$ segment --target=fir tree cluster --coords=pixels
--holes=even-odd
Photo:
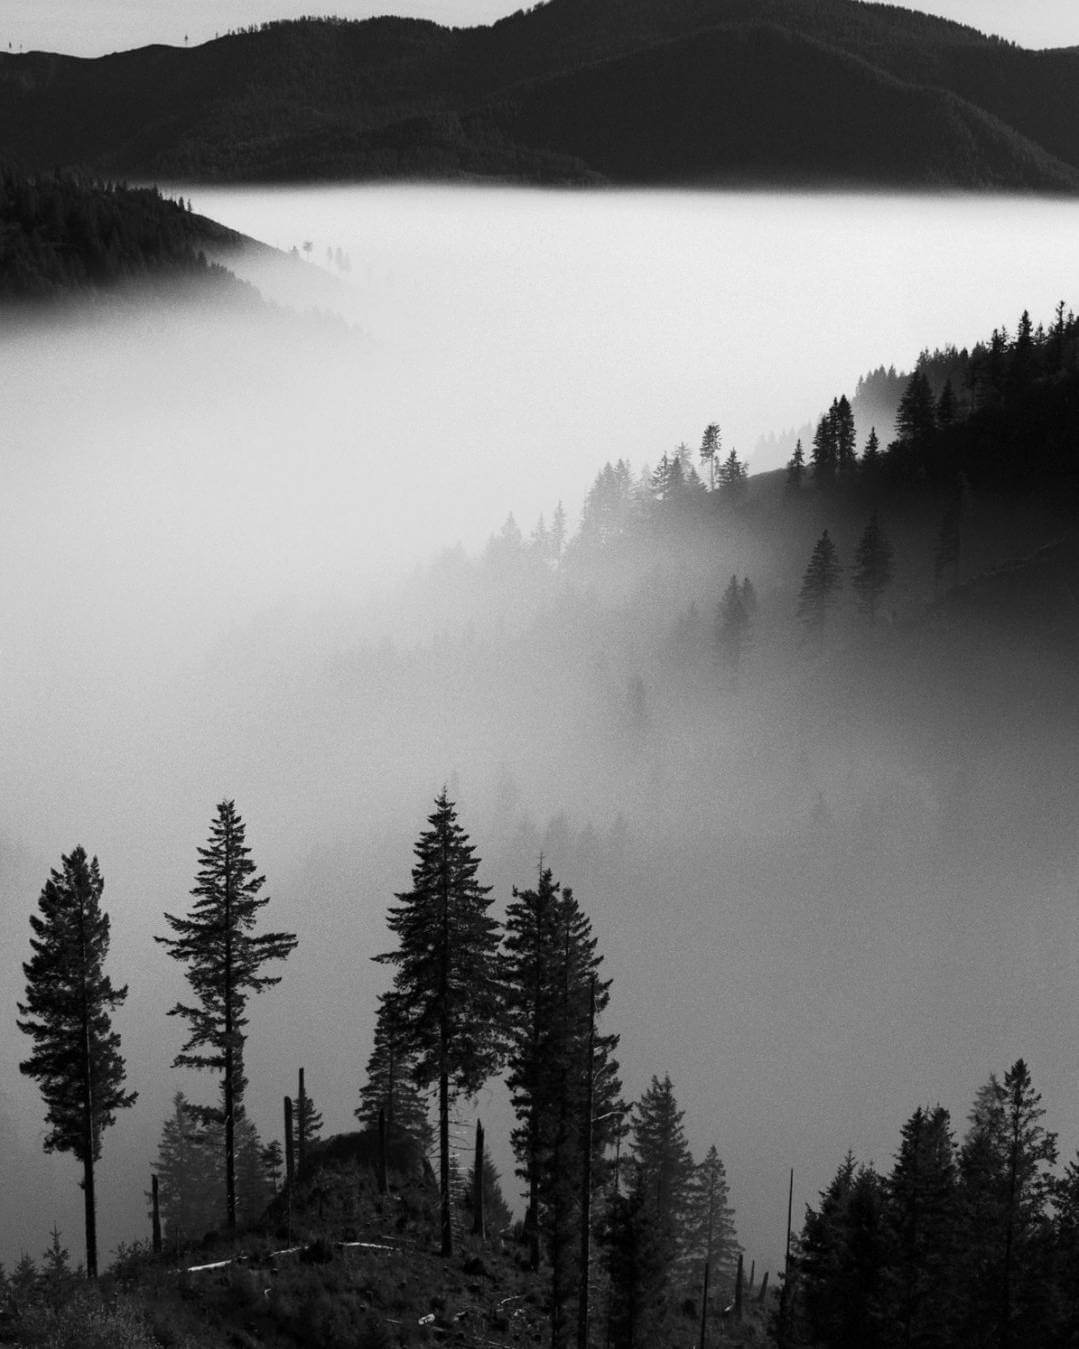
[[[954,1349],[969,1345],[1061,1347],[1075,1343],[1079,1328],[1079,1293],[1075,1278],[1079,1254],[1079,1158],[1057,1175],[1057,1137],[1041,1123],[1045,1114],[1026,1063],[1019,1058],[1001,1080],[994,1074],[977,1092],[961,1143],[956,1141],[947,1109],[920,1106],[904,1125],[891,1173],[884,1175],[848,1154],[814,1208],[808,1208],[778,1312],[777,1339],[786,1346],[860,1346],[870,1349],[912,1345]]]

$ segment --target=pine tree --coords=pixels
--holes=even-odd
[[[685,1136],[683,1124],[684,1112],[678,1108],[669,1074],[661,1082],[655,1075],[635,1108],[631,1131],[631,1169],[641,1184],[672,1270],[684,1251],[686,1214],[695,1173],[695,1167]]]
[[[732,680],[736,681],[741,662],[749,643],[751,622],[750,615],[743,600],[742,591],[737,576],[733,575],[717,607],[715,621],[715,646],[717,657],[724,668],[731,673]]]
[[[662,1342],[663,1326],[669,1315],[670,1261],[667,1244],[656,1222],[643,1177],[632,1178],[627,1195],[615,1194],[604,1220],[601,1235],[610,1288],[607,1342],[613,1349],[651,1349]]]
[[[506,921],[506,978],[509,1031],[508,1082],[519,1124],[510,1137],[529,1198],[526,1225],[530,1234],[532,1267],[538,1266],[539,1236],[544,1236],[552,1273],[552,1345],[562,1344],[565,1331],[564,1311],[574,1267],[588,1126],[589,1044],[591,1039],[591,1188],[603,1187],[606,1171],[604,1152],[620,1135],[623,1113],[615,1052],[617,1035],[590,1034],[592,992],[594,987],[596,1016],[601,1016],[609,1001],[609,982],[598,979],[601,962],[589,922],[570,889],[559,886],[548,867],[541,869],[535,890],[514,890]]]
[[[804,1312],[811,1341],[843,1349],[873,1349],[881,1343],[881,1294],[885,1269],[884,1204],[883,1184],[871,1167],[858,1167],[849,1153],[830,1184],[821,1194],[818,1210],[808,1209],[796,1263]]]
[[[810,461],[813,481],[815,486],[822,489],[830,488],[836,481],[838,451],[836,441],[834,417],[830,414],[820,417],[813,439]]]
[[[858,598],[860,611],[870,624],[874,623],[880,598],[892,579],[893,549],[880,526],[876,512],[874,512],[862,535],[856,550],[852,585]]]
[[[218,1139],[208,1129],[181,1091],[173,1096],[173,1109],[163,1126],[154,1169],[159,1181],[159,1201],[165,1239],[173,1246],[180,1248],[199,1240],[218,1226],[220,1215],[220,1192],[222,1177],[222,1159],[217,1146]]]
[[[687,1274],[694,1280],[699,1277],[700,1267],[707,1263],[711,1272],[710,1282],[713,1289],[732,1289],[740,1247],[737,1240],[733,1209],[729,1202],[729,1188],[723,1163],[713,1144],[694,1171],[686,1202],[684,1256],[687,1262]]]
[[[207,847],[198,849],[200,862],[191,915],[186,918],[164,915],[176,937],[154,937],[173,958],[187,965],[187,977],[198,1003],[176,1004],[169,1013],[188,1021],[189,1037],[173,1064],[222,1073],[226,1228],[232,1234],[236,1229],[236,1127],[243,1108],[244,1089],[243,1058],[248,996],[280,982],[280,978],[259,973],[266,962],[286,959],[298,942],[295,934],[281,932],[252,935],[258,911],[269,902],[260,892],[266,879],[257,873],[245,840],[245,826],[232,800],[219,803]]]
[[[834,404],[830,415],[835,449],[835,467],[837,480],[850,482],[855,476],[858,468],[855,427],[852,409],[846,395],[842,395]]]
[[[933,1111],[919,1107],[905,1125],[893,1170],[886,1182],[885,1222],[889,1261],[884,1284],[886,1319],[897,1328],[896,1344],[924,1349],[943,1349],[954,1342],[954,1327],[952,1282],[957,1255],[957,1175],[954,1143],[948,1112],[939,1105]]]
[[[954,424],[957,414],[955,395],[951,379],[947,378],[943,386],[936,408],[936,419],[937,425],[943,428]]]
[[[743,576],[740,594],[742,605],[747,615],[751,618],[757,613],[758,605],[756,590],[748,576]]]
[[[748,468],[738,457],[736,451],[732,448],[726,459],[721,464],[717,473],[718,487],[728,499],[734,500],[743,496],[747,487],[748,475]]]
[[[815,546],[803,578],[795,615],[802,624],[806,639],[814,642],[818,649],[822,646],[824,631],[828,616],[835,604],[841,580],[841,569],[835,547],[826,529]]]
[[[966,1318],[962,1333],[1006,1349],[1028,1342],[1035,1325],[1029,1314],[1037,1302],[1040,1269],[1035,1257],[1048,1218],[1047,1206],[1054,1184],[1049,1169],[1056,1161],[1056,1137],[1039,1123],[1044,1114],[1024,1060],[1018,1059],[1000,1083],[994,1074],[978,1093],[970,1117],[970,1127],[959,1154],[959,1192],[965,1274]]]
[[[721,436],[719,424],[711,423],[705,428],[699,452],[701,462],[708,465],[709,485],[711,490],[715,490],[717,477],[717,464],[721,448]]]
[[[875,425],[870,431],[860,462],[859,467],[862,478],[868,482],[873,482],[878,475],[881,465],[881,454]]]
[[[487,1232],[492,1233],[504,1233],[513,1224],[513,1215],[503,1195],[500,1176],[490,1155],[489,1149],[485,1146],[482,1163],[482,1190]],[[463,1188],[463,1207],[466,1213],[472,1215],[475,1186],[474,1166],[466,1176]]]
[[[360,1090],[360,1103],[354,1113],[361,1124],[370,1129],[378,1128],[380,1112],[384,1113],[387,1129],[391,1137],[395,1130],[402,1130],[414,1137],[426,1154],[432,1151],[434,1135],[428,1116],[428,1102],[413,1081],[415,1066],[414,1055],[409,1052],[402,1024],[403,1018],[395,1015],[392,994],[380,995],[376,1020],[373,1046],[366,1068],[366,1082]]]
[[[82,1165],[87,1276],[95,1279],[98,1273],[94,1165],[100,1156],[102,1131],[114,1122],[116,1112],[133,1104],[138,1093],[124,1091],[125,1071],[118,1033],[111,1029],[111,1014],[126,999],[127,987],[115,989],[103,969],[109,949],[110,921],[101,908],[103,881],[97,859],[88,860],[84,848],[76,847],[51,874],[39,897],[39,915],[30,915],[32,959],[22,967],[27,981],[26,1002],[18,1004],[18,1028],[32,1038],[34,1048],[19,1070],[39,1083],[50,1128],[43,1143],[46,1151],[70,1151]]]
[[[806,471],[805,464],[805,457],[801,439],[798,439],[791,458],[787,463],[786,467],[787,471],[785,485],[787,492],[791,494],[796,494],[802,490]]]
[[[297,1165],[301,1166],[309,1151],[310,1146],[318,1142],[321,1138],[324,1123],[322,1115],[307,1090],[304,1081],[304,1070],[300,1068],[299,1079],[299,1088],[296,1098],[296,1108],[294,1114],[294,1145]]]
[[[397,894],[398,906],[390,909],[387,925],[398,940],[398,948],[374,959],[395,965],[394,1003],[408,1047],[414,1055],[414,1080],[421,1090],[435,1084],[438,1088],[442,1254],[453,1253],[449,1126],[450,1101],[458,1094],[473,1095],[500,1065],[503,1052],[502,987],[499,968],[497,923],[488,913],[490,887],[477,883],[478,858],[468,837],[457,821],[456,809],[444,788],[415,847],[411,890]]]

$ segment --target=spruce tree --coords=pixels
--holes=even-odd
[[[721,446],[721,436],[719,424],[711,423],[705,428],[699,452],[701,462],[708,465],[709,485],[711,490],[715,490],[717,479],[717,467]]]
[[[932,1110],[918,1108],[904,1126],[895,1165],[885,1184],[885,1223],[888,1252],[883,1297],[889,1323],[897,1328],[897,1344],[942,1349],[954,1342],[953,1283],[958,1252],[957,1175],[955,1149],[948,1112],[939,1105]]]
[[[476,881],[479,862],[468,836],[458,823],[455,806],[444,788],[415,847],[411,890],[397,894],[398,905],[390,909],[387,923],[398,942],[397,948],[374,959],[395,966],[394,1001],[403,1034],[414,1057],[413,1079],[420,1089],[438,1087],[442,1254],[453,1254],[449,1118],[451,1100],[459,1094],[473,1096],[501,1064],[504,1042],[498,923],[489,915],[489,888]]]
[[[670,1262],[668,1245],[655,1221],[655,1215],[642,1176],[632,1177],[627,1194],[615,1194],[602,1224],[602,1243],[610,1290],[606,1342],[614,1349],[652,1349],[663,1342],[663,1330],[670,1313]]]
[[[243,1058],[248,997],[280,982],[280,977],[260,973],[266,962],[286,959],[298,942],[294,934],[282,932],[252,934],[259,911],[269,899],[259,894],[266,880],[257,870],[245,841],[245,826],[231,799],[219,803],[206,848],[198,848],[199,864],[191,914],[186,919],[164,914],[175,937],[154,937],[175,959],[187,965],[187,977],[197,1001],[193,1004],[178,1003],[169,1011],[188,1022],[189,1036],[173,1065],[221,1072],[226,1225],[230,1234],[236,1231],[236,1127],[243,1110],[244,1089]]]
[[[859,472],[861,479],[867,483],[872,484],[879,476],[882,459],[878,436],[874,425],[870,430],[859,464]]]
[[[720,663],[729,673],[733,682],[737,681],[737,675],[749,642],[751,621],[749,612],[743,598],[743,592],[736,575],[732,575],[727,587],[717,606],[715,621],[715,650]]]
[[[531,1264],[538,1265],[540,1235],[544,1236],[552,1273],[552,1345],[562,1344],[566,1328],[564,1311],[570,1292],[581,1212],[581,1187],[587,1136],[591,1136],[590,1182],[593,1190],[603,1187],[606,1177],[605,1149],[621,1135],[623,1111],[616,1059],[617,1035],[590,1034],[592,989],[598,1018],[608,1005],[610,983],[597,977],[602,962],[590,924],[569,887],[561,888],[548,868],[542,868],[535,889],[514,890],[506,921],[506,978],[509,1036],[508,1083],[519,1122],[511,1137],[520,1175],[527,1185]],[[589,1094],[592,1125],[588,1127]]]
[[[852,409],[846,395],[842,395],[834,404],[830,415],[832,422],[835,451],[835,467],[837,480],[847,482],[852,481],[856,474],[858,465],[857,459],[855,426]]]
[[[748,467],[739,460],[736,451],[732,448],[726,459],[721,464],[717,473],[717,480],[719,488],[727,498],[733,500],[741,498],[745,493],[748,477]]]
[[[964,1334],[1007,1349],[1026,1343],[1034,1325],[1031,1314],[1039,1301],[1042,1270],[1037,1257],[1048,1218],[1047,1207],[1054,1186],[1050,1170],[1056,1159],[1056,1137],[1040,1124],[1044,1113],[1024,1060],[1018,1059],[1001,1084],[994,1074],[977,1094],[968,1131],[959,1154],[959,1192],[966,1306]]]
[[[672,1268],[683,1252],[686,1238],[686,1217],[696,1169],[686,1139],[683,1124],[684,1112],[678,1108],[669,1074],[661,1080],[655,1076],[635,1107],[631,1131],[631,1169],[641,1184]]]
[[[860,611],[870,624],[874,624],[880,599],[892,578],[893,548],[880,526],[876,512],[874,512],[862,535],[855,553],[855,562],[852,585],[858,598]]]
[[[684,1254],[687,1264],[686,1273],[690,1282],[699,1278],[701,1265],[709,1265],[711,1287],[717,1290],[732,1289],[740,1247],[737,1240],[733,1209],[729,1201],[729,1189],[724,1165],[714,1144],[695,1168],[686,1198]]]
[[[818,649],[822,646],[825,627],[828,616],[835,604],[841,580],[841,570],[836,550],[826,529],[816,543],[803,579],[796,610],[796,617],[802,624],[805,638],[812,641]]]
[[[838,452],[836,442],[834,415],[828,414],[820,418],[813,439],[810,459],[812,478],[815,486],[824,489],[832,487],[836,480]]]
[[[806,472],[805,463],[805,456],[801,439],[798,439],[791,457],[786,466],[786,475],[785,486],[788,493],[793,494],[800,492],[803,486]]]
[[[199,1240],[219,1226],[221,1209],[222,1158],[218,1146],[219,1138],[212,1134],[181,1091],[173,1096],[172,1112],[164,1123],[153,1168],[159,1180],[159,1203],[165,1238],[174,1247],[181,1248]]]
[[[38,1081],[46,1109],[45,1151],[70,1151],[82,1166],[87,1276],[95,1279],[98,1273],[94,1166],[100,1156],[102,1131],[114,1122],[116,1112],[133,1104],[138,1093],[125,1092],[125,1064],[120,1052],[120,1036],[111,1028],[111,1014],[126,1000],[127,987],[115,989],[104,969],[109,947],[110,923],[100,904],[104,883],[96,857],[89,861],[83,847],[77,847],[51,872],[39,898],[39,915],[30,915],[32,959],[22,967],[27,981],[25,1003],[18,1003],[18,1028],[33,1039],[33,1051],[20,1065],[20,1072]]]
[[[365,1083],[360,1090],[360,1102],[354,1113],[364,1128],[377,1129],[380,1113],[383,1113],[389,1135],[400,1129],[412,1136],[427,1154],[433,1149],[434,1135],[428,1116],[428,1101],[413,1082],[414,1056],[409,1051],[401,1016],[395,1016],[392,995],[384,994],[379,997],[372,1051],[367,1062]]]

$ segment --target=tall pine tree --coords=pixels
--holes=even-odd
[[[219,803],[207,846],[198,850],[199,864],[190,917],[164,916],[175,937],[155,937],[175,959],[187,965],[187,977],[197,1001],[193,1004],[178,1003],[169,1011],[188,1022],[189,1036],[173,1065],[221,1072],[226,1225],[230,1234],[236,1231],[236,1127],[243,1108],[244,1089],[243,1056],[248,996],[280,982],[280,977],[260,973],[265,963],[285,959],[297,945],[297,936],[282,931],[253,935],[258,912],[269,900],[259,894],[266,880],[257,871],[245,841],[245,826],[231,799]]]
[[[32,958],[22,966],[27,982],[25,1003],[18,1003],[18,1028],[33,1039],[31,1057],[20,1063],[20,1071],[39,1083],[50,1128],[44,1139],[45,1150],[71,1152],[82,1165],[87,1276],[95,1279],[98,1273],[94,1166],[100,1156],[102,1131],[114,1122],[116,1111],[132,1105],[137,1093],[125,1091],[125,1064],[120,1052],[120,1036],[111,1028],[111,1014],[126,1000],[127,987],[114,989],[104,967],[109,947],[110,923],[100,904],[104,884],[96,856],[91,861],[79,846],[53,870],[39,897],[39,914],[30,916]]]
[[[826,529],[816,543],[803,579],[795,615],[802,624],[805,638],[821,649],[828,616],[835,604],[841,580],[841,570],[836,549]]]
[[[411,890],[397,894],[398,905],[390,909],[387,923],[398,942],[397,949],[374,958],[395,967],[394,996],[403,1035],[414,1058],[413,1079],[419,1088],[438,1087],[442,1254],[449,1256],[453,1251],[449,1118],[451,1100],[459,1094],[473,1096],[501,1064],[504,1042],[498,924],[489,914],[489,888],[476,881],[479,862],[468,836],[458,822],[455,806],[444,788],[415,847]]]
[[[569,1298],[581,1215],[581,1180],[590,1135],[590,1182],[593,1189],[603,1186],[606,1176],[605,1150],[620,1136],[624,1112],[616,1059],[617,1035],[591,1034],[591,996],[594,987],[596,1018],[608,1007],[610,983],[597,977],[602,961],[588,918],[579,907],[571,889],[559,886],[549,868],[541,868],[535,889],[514,890],[506,921],[506,978],[509,1031],[508,1081],[519,1123],[511,1136],[519,1172],[527,1187],[527,1219],[533,1268],[538,1265],[540,1236],[544,1236],[552,1273],[552,1344],[562,1344],[565,1331],[565,1304]]]

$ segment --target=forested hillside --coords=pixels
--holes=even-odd
[[[220,266],[207,262],[206,249],[226,250],[239,246],[240,236],[162,196],[157,190],[103,182],[72,174],[25,174],[0,164],[0,300],[29,302],[94,297],[128,283],[161,286],[165,283],[211,281],[218,296],[226,293],[258,303],[256,293]]]
[[[260,180],[483,176],[522,181],[877,183],[898,186],[958,186],[1073,191],[1079,183],[1079,55],[1074,51],[1029,53],[959,25],[893,7],[824,0],[809,6],[790,0],[683,0],[677,3],[551,0],[485,28],[449,29],[427,22],[386,18],[359,22],[308,19],[234,33],[192,50],[152,47],[87,61],[52,54],[0,55],[1,149],[28,165],[81,164],[102,172],[198,179]]]

